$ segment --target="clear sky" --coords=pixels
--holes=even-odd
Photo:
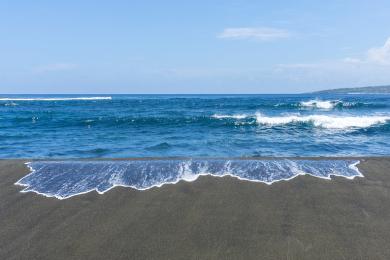
[[[64,1],[20,0],[0,0],[0,93],[293,93],[330,88],[390,84],[390,0],[277,1],[224,0],[218,1],[159,1],[128,1],[68,0]]]

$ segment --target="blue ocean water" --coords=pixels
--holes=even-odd
[[[382,94],[369,95],[357,94],[353,95],[99,95],[0,95],[0,158],[115,158],[138,157],[247,157],[270,156],[347,156],[390,155],[390,95]]]

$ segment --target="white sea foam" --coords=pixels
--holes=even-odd
[[[8,102],[10,103],[6,103],[3,105],[8,106],[16,106],[19,104],[12,102]]]
[[[383,124],[390,120],[390,116],[338,116],[318,115],[296,116],[298,115],[284,116],[276,116],[272,117],[263,115],[257,112],[256,116],[256,120],[258,124],[272,125],[281,125],[293,123],[312,123],[315,127],[319,127],[333,129],[363,128],[366,128],[378,124]]]
[[[81,100],[110,100],[113,98],[110,96],[97,96],[95,97],[56,97],[46,98],[42,97],[32,98],[10,98],[12,97],[4,98],[0,98],[0,101],[62,101]]]
[[[322,109],[331,109],[341,102],[342,101],[336,100],[323,100],[325,101],[319,100],[311,100],[307,101],[303,101],[299,103],[303,107],[310,107]]]
[[[64,199],[93,191],[102,194],[118,186],[133,188],[139,190],[144,190],[169,184],[174,184],[180,181],[194,182],[199,176],[209,175],[216,177],[230,176],[240,180],[270,184],[280,181],[287,181],[301,175],[309,175],[320,178],[330,180],[332,176],[339,176],[351,179],[358,177],[363,177],[356,166],[360,162],[355,160],[319,160],[257,159],[244,160],[236,159],[215,159],[205,160],[196,159],[192,160],[151,160],[117,161],[52,161],[44,162],[40,161],[28,163],[31,172],[14,184],[24,186],[23,192],[34,192],[44,196]]]
[[[244,119],[248,117],[248,115],[244,114],[227,115],[225,115],[219,114],[216,114],[212,115],[213,118],[220,119],[232,118],[233,119]]]

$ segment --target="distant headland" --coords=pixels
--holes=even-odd
[[[365,87],[345,88],[341,88],[325,90],[312,92],[310,93],[321,94],[360,94],[358,93],[367,94],[375,94],[386,93],[390,93],[390,85],[387,85],[383,86],[371,86]]]

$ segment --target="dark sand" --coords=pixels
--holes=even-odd
[[[241,181],[228,177],[221,178],[203,177],[192,183],[181,182],[175,185],[167,185],[147,191],[136,191],[129,188],[116,188],[100,196],[95,192],[63,200],[48,198],[32,193],[19,193],[22,188],[13,184],[29,171],[21,161],[11,160],[0,161],[0,259],[390,259],[390,158],[365,159],[359,166],[365,178],[346,179],[338,177],[330,181],[303,175],[287,182],[281,182],[270,185]]]

